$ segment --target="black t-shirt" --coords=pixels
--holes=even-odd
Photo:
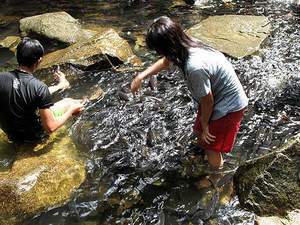
[[[18,144],[29,143],[35,143],[41,140],[46,135],[41,124],[39,116],[36,114],[38,109],[43,109],[48,108],[53,105],[48,87],[41,81],[30,74],[16,70],[15,71],[4,73],[0,73],[0,127],[7,135],[10,140]]]

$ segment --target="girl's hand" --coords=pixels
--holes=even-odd
[[[209,133],[209,129],[207,125],[203,130],[201,136],[202,141],[207,142],[205,143],[210,144],[212,142],[214,142],[216,137],[213,135]]]
[[[140,87],[141,89],[142,81],[144,79],[140,78],[140,74],[138,75],[137,75],[134,79],[131,84],[131,92],[134,94],[139,91]]]

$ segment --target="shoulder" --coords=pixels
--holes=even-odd
[[[33,76],[30,78],[30,82],[33,86],[38,87],[48,87],[44,82],[40,80]]]
[[[1,72],[0,75],[0,79],[7,78],[13,77],[12,78],[14,77],[12,73],[13,72]]]
[[[208,70],[210,65],[212,62],[213,58],[215,58],[215,52],[212,51],[214,50],[210,50],[199,48],[191,48],[189,51],[189,57],[186,64],[186,68],[189,73],[190,73],[194,71],[204,70]]]
[[[230,64],[224,54],[216,50],[212,49],[211,49],[198,48],[191,51],[190,54],[189,60],[187,62],[187,69],[193,70],[197,70],[201,69],[211,73],[215,73],[216,72],[220,69],[224,67],[227,67],[228,64]]]
[[[34,93],[38,95],[43,95],[41,94],[50,92],[48,90],[48,86],[42,81],[32,76],[28,79],[27,83],[27,87],[29,87],[29,89],[30,89],[32,93]]]

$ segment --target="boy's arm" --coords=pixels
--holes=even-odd
[[[68,109],[62,116],[58,117],[54,117],[52,110],[50,108],[40,109],[39,108],[39,112],[42,124],[45,130],[49,133],[51,133],[55,131],[60,127],[73,115],[78,113],[82,111],[83,109],[83,104],[80,103],[70,106]]]
[[[137,75],[131,84],[131,89],[132,93],[135,93],[140,89],[142,81],[147,78],[151,76],[156,74],[161,71],[168,68],[170,65],[170,61],[163,57],[150,66],[145,70]]]
[[[213,111],[214,100],[211,91],[209,94],[201,98],[201,117],[200,121],[201,121],[202,132],[201,136],[202,140],[209,144],[211,143],[209,142],[214,142],[215,138],[215,136],[209,133],[209,121]]]

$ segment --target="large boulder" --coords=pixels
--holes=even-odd
[[[123,62],[132,64],[137,65],[141,63],[140,59],[134,54],[128,42],[120,37],[117,32],[112,29],[109,29],[102,33],[99,33],[91,38],[85,41],[79,42],[68,47],[48,54],[44,57],[38,69],[43,69],[50,68],[55,65],[60,65],[71,64],[77,66],[81,66],[85,67],[92,66],[96,64],[101,68],[108,68]]]
[[[0,224],[18,224],[23,220],[39,213],[51,207],[59,206],[68,201],[72,194],[81,184],[85,178],[85,168],[83,162],[78,159],[76,148],[70,138],[62,134],[58,134],[45,146],[40,146],[28,152],[21,152],[25,149],[19,149],[14,162],[10,168],[0,173]]]
[[[76,43],[76,42],[85,40],[93,36],[95,32],[90,31],[82,29],[82,28],[78,20],[74,18],[65,12],[55,12],[53,13],[47,13],[39,15],[24,18],[20,20],[20,29],[23,36],[27,36],[38,35],[45,38],[51,39],[70,45]]]
[[[233,15],[226,15],[222,16],[213,16],[208,18],[204,20],[200,23],[188,29],[187,33],[202,41],[204,43],[210,46],[235,58],[242,58],[246,56],[251,55],[259,49],[260,45],[270,33],[270,23],[266,17],[262,16],[255,16]]]
[[[300,135],[298,135],[290,140],[280,149],[274,152],[256,159],[248,161],[243,165],[239,167],[234,177],[234,182],[236,190],[241,206],[255,212],[257,215],[285,215],[289,210],[300,209],[300,184],[299,186],[300,178]]]

